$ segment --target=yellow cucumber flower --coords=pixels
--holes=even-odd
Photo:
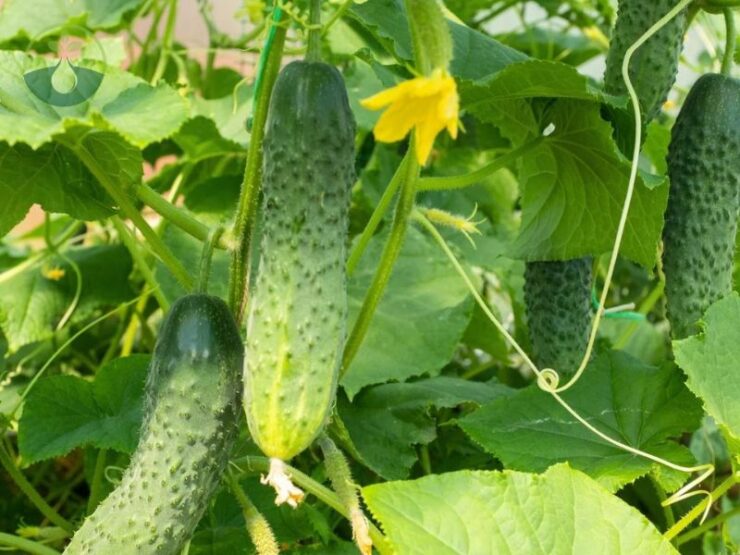
[[[424,165],[428,159],[436,136],[445,128],[453,139],[457,137],[459,122],[459,98],[455,80],[445,71],[438,69],[428,76],[413,78],[361,101],[363,107],[373,110],[387,108],[375,125],[374,132],[376,140],[389,143],[401,140],[414,128],[416,129],[416,156],[420,164]]]

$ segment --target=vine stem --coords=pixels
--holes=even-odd
[[[375,232],[383,219],[392,201],[402,182],[405,175],[405,169],[406,163],[412,151],[408,150],[395,172],[379,201],[370,218],[354,246],[347,261],[347,272],[349,276],[353,275],[359,262]]]
[[[330,489],[317,482],[299,470],[285,463],[286,472],[290,475],[292,480],[307,492],[311,494],[346,518],[350,516],[337,494]],[[236,460],[231,464],[243,472],[245,471],[239,467],[243,465],[249,470],[260,472],[270,472],[270,459],[262,456],[248,456]],[[369,532],[376,550],[382,555],[393,555],[393,551],[382,532],[373,524],[369,522]]]
[[[169,56],[172,45],[175,24],[177,16],[177,10],[178,0],[170,0],[169,4],[168,15],[161,48],[160,53],[155,71],[151,79],[150,83],[155,84],[161,79],[167,66],[167,60]]]
[[[642,136],[642,117],[639,99],[629,75],[629,66],[635,53],[639,48],[690,4],[694,0],[682,0],[653,25],[635,42],[626,51],[622,65],[622,76],[630,97],[635,119],[635,137],[629,181],[612,251],[611,256],[597,310],[592,323],[588,343],[584,355],[577,371],[565,385],[559,386],[555,382],[555,391],[559,393],[571,388],[580,378],[589,363],[604,312],[627,222],[630,210],[638,173]],[[557,374],[552,370],[549,376],[557,378]]]
[[[701,514],[707,514],[712,504],[728,491],[732,487],[737,484],[740,477],[740,473],[735,473],[726,479],[701,502],[694,507],[664,534],[665,539],[671,540],[679,534],[697,518]]]
[[[282,10],[276,6],[273,10],[273,22],[263,52],[256,84],[254,110],[251,134],[242,186],[233,229],[233,236],[236,242],[232,255],[228,297],[230,306],[235,315],[237,322],[241,322],[245,307],[247,279],[251,249],[257,211],[262,173],[262,153],[265,128],[271,93],[280,68],[287,30],[287,26],[281,24],[283,19]]]
[[[220,237],[223,232],[223,227],[217,226],[210,231],[207,239],[204,243],[199,264],[199,271],[197,285],[197,291],[200,293],[206,293],[209,279],[212,260],[215,247],[218,242]]]
[[[169,308],[170,304],[164,295],[148,262],[141,249],[139,244],[128,228],[118,216],[112,216],[110,220],[117,232],[119,237],[126,247],[145,281],[152,290],[154,296],[161,308],[166,312]]]
[[[310,26],[308,34],[308,42],[306,60],[313,62],[318,62],[321,58],[321,37],[322,33],[321,24],[321,0],[311,0],[310,11]]]
[[[0,444],[0,462],[8,474],[18,487],[41,513],[51,522],[71,534],[75,531],[71,523],[64,518],[53,508],[48,504],[18,468],[3,444]]]
[[[523,156],[530,153],[538,147],[544,140],[545,136],[539,136],[533,140],[497,158],[492,162],[485,166],[477,170],[470,173],[455,176],[423,177],[419,179],[417,189],[420,191],[431,191],[457,189],[469,186],[478,183],[483,179],[510,165],[512,163]]]
[[[102,487],[105,473],[107,454],[108,453],[107,449],[102,448],[98,450],[92,483],[90,489],[90,495],[88,499],[87,510],[88,515],[93,512],[102,499]]]
[[[723,10],[726,27],[726,45],[721,68],[722,75],[729,76],[731,75],[736,44],[737,32],[735,22],[733,9],[728,7]]]
[[[37,555],[60,555],[59,552],[45,545],[23,538],[9,534],[0,532],[0,544],[8,546],[29,553]]]
[[[701,536],[706,532],[725,522],[727,520],[733,517],[740,515],[740,505],[732,509],[717,516],[707,521],[703,524],[675,538],[675,544],[679,546]]]
[[[140,184],[136,189],[136,197],[171,223],[198,240],[202,241],[206,241],[210,231],[209,227],[183,210],[169,202],[154,190],[145,184]],[[222,236],[216,246],[223,249],[228,249],[232,246],[227,237]]]
[[[84,145],[78,142],[62,138],[61,142],[74,152],[119,207],[122,213],[139,229],[153,251],[182,285],[188,290],[192,289],[192,279],[182,264],[174,255],[163,241],[149,225],[130,199],[111,179],[92,154]]]
[[[408,158],[404,166],[403,183],[397,204],[391,229],[372,282],[366,294],[360,311],[344,348],[340,376],[346,372],[357,353],[368,330],[371,321],[384,292],[390,278],[394,264],[399,256],[408,225],[409,218],[414,207],[416,188],[420,167],[415,156],[407,154]],[[409,145],[409,152],[415,151],[413,138]]]

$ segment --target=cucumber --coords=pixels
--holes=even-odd
[[[663,238],[664,243],[663,262],[666,284],[667,311],[674,338],[681,339],[698,332],[697,323],[709,306],[731,292],[738,213],[740,206],[740,80],[715,74],[703,76],[694,84],[673,127],[668,159],[670,187]]]
[[[145,414],[138,445],[119,485],[84,522],[64,552],[71,555],[179,554],[198,523],[220,479],[238,431],[241,368],[243,363],[243,345],[235,322],[226,304],[216,297],[198,294],[183,297],[174,303],[162,325],[149,369],[146,387]]]
[[[551,368],[563,374],[574,373],[581,361],[587,345],[591,318],[591,296],[592,262],[590,257],[566,261],[540,262],[527,263],[525,271],[525,284],[524,288],[527,318],[535,365],[542,369]]]
[[[688,9],[685,9],[637,50],[630,63],[630,77],[639,99],[645,126],[658,115],[675,81],[687,23]],[[604,83],[606,93],[614,95],[627,95],[627,90],[622,75],[622,65],[627,49],[653,25],[676,5],[677,0],[619,0],[618,13],[607,56]],[[631,111],[609,110],[608,116],[616,126],[615,137],[622,151],[627,155],[631,155],[634,142],[634,121]]]
[[[249,303],[244,381],[244,406],[252,438],[264,453],[274,461],[275,470],[266,478],[278,491],[278,502],[296,503],[301,495],[281,480],[279,461],[287,461],[307,448],[321,431],[334,404],[339,366],[346,332],[347,302],[345,265],[350,189],[354,182],[354,144],[355,126],[343,79],[334,67],[320,62],[294,61],[282,70],[273,89],[264,140],[261,253],[257,275]]]

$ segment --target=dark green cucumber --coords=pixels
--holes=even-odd
[[[527,263],[525,271],[525,295],[527,318],[534,360],[539,368],[551,368],[565,374],[572,373],[576,370],[584,355],[587,344],[591,320],[591,293],[592,261],[589,257],[569,261],[537,262]]]
[[[241,392],[240,375],[243,362],[243,345],[234,320],[225,303],[216,297],[198,294],[184,297],[173,304],[161,328],[150,367],[146,387],[145,415],[137,448],[118,486],[86,520],[74,536],[64,553],[97,555],[158,554],[179,554],[198,523],[220,479],[238,430],[239,404]]]
[[[684,338],[697,332],[697,323],[709,306],[731,292],[738,213],[740,206],[740,80],[710,73],[700,78],[692,88],[673,127],[668,159],[670,188],[663,239],[664,243],[663,264],[666,282],[667,311],[674,339]]]
[[[688,9],[685,9],[639,48],[633,56],[630,65],[630,78],[640,101],[643,122],[645,126],[658,115],[675,81],[687,23]],[[660,19],[676,6],[678,0],[619,0],[618,14],[607,57],[604,80],[606,92],[613,95],[626,95],[627,91],[622,74],[622,65],[627,49]],[[634,126],[632,113],[612,109],[608,115],[615,125],[617,142],[624,153],[631,156],[634,142]]]
[[[346,330],[347,302],[345,263],[350,189],[354,181],[354,144],[355,126],[343,79],[334,67],[320,62],[296,61],[285,67],[278,77],[272,95],[265,133],[264,150],[261,255],[257,277],[249,303],[245,373],[244,407],[253,439],[265,454],[274,459],[288,460],[307,448],[323,428],[334,402],[338,372]]]

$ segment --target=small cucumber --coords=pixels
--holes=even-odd
[[[697,323],[710,305],[731,292],[738,213],[740,206],[740,80],[715,74],[701,76],[692,88],[673,127],[668,159],[670,187],[664,232],[663,266],[666,280],[667,311],[674,339],[684,338],[697,332]]]
[[[84,522],[65,551],[68,555],[127,555],[178,554],[191,536],[219,482],[238,431],[239,403],[241,392],[240,373],[243,363],[243,345],[235,322],[226,304],[216,297],[199,294],[182,297],[173,304],[161,328],[150,367],[146,387],[145,415],[138,445],[119,485]]]
[[[307,448],[322,430],[334,402],[339,365],[346,332],[347,300],[345,265],[350,190],[354,180],[354,144],[355,126],[343,79],[334,67],[321,62],[294,61],[280,72],[273,91],[266,126],[264,148],[261,256],[256,280],[249,302],[245,372],[244,406],[251,435],[262,451],[275,461],[287,461]],[[296,501],[292,496],[285,497],[279,492],[279,501]],[[267,479],[271,484],[280,479],[271,474]]]
[[[575,372],[585,352],[591,320],[591,297],[592,263],[591,257],[566,261],[538,262],[527,263],[525,271],[525,295],[527,319],[535,364],[541,369],[550,368],[564,374]]]

